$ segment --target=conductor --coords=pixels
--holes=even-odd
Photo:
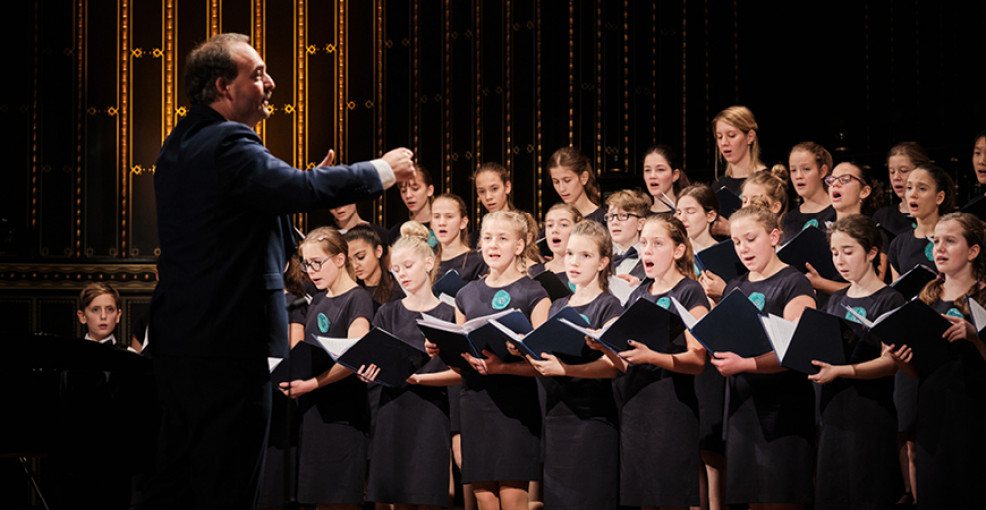
[[[331,208],[377,196],[394,183],[413,178],[412,151],[398,147],[374,161],[332,167],[332,150],[319,167],[303,172],[271,155],[252,128],[269,115],[268,100],[275,86],[259,54],[242,34],[220,34],[197,46],[187,57],[185,88],[192,105],[186,117],[177,124],[164,143],[157,160],[154,180],[160,245],[159,280],[150,307],[149,343],[162,415],[156,468],[138,502],[138,508],[253,508],[262,462],[271,396],[267,355],[284,357],[287,351],[287,327],[282,274],[294,246],[288,214],[320,208]]]

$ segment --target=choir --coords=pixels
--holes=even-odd
[[[436,194],[428,171],[418,166],[415,180],[399,184],[409,218],[388,229],[362,220],[351,205],[331,210],[339,228],[321,227],[308,233],[285,279],[292,283],[286,302],[307,298],[290,316],[291,357],[308,356],[307,371],[273,377],[275,406],[260,505],[274,508],[289,498],[319,508],[356,508],[368,501],[382,508],[445,508],[464,485],[466,508],[610,509],[640,507],[871,509],[913,503],[922,508],[977,507],[979,483],[986,475],[986,444],[978,433],[986,418],[986,351],[975,312],[986,300],[985,234],[982,216],[956,211],[955,185],[916,142],[900,142],[886,156],[892,203],[882,206],[882,187],[866,165],[837,160],[819,143],[803,142],[790,149],[787,167],[770,169],[761,162],[757,124],[750,109],[736,105],[720,112],[712,122],[721,174],[713,184],[690,183],[673,149],[659,144],[643,154],[642,187],[602,194],[587,157],[573,147],[558,149],[546,164],[560,201],[539,218],[514,208],[510,173],[499,163],[479,164],[471,179],[485,211],[479,232],[470,235],[467,202],[454,194]],[[766,347],[737,333],[733,349],[713,350],[688,327],[736,291],[753,303],[758,315],[793,327],[809,308],[853,322],[842,338],[844,362],[814,360],[808,373],[785,366],[773,331]],[[631,337],[620,350],[585,335],[579,356],[557,352],[531,353],[476,328],[509,310],[519,310],[530,332],[569,308],[581,327],[600,331],[640,299],[652,302],[680,320],[666,335],[664,352]],[[909,302],[890,283],[921,264],[938,274],[914,297],[949,320],[940,339],[878,338],[868,333],[873,321]],[[424,354],[405,383],[395,386],[376,381],[382,372],[398,368],[374,359],[359,367],[343,366],[324,338],[361,338],[373,328],[384,330]],[[824,275],[810,263],[786,264],[778,250],[806,228],[823,231],[836,273]],[[95,341],[109,338],[119,316],[110,290],[80,302],[79,318]],[[417,324],[421,320],[463,326],[462,354],[427,338]],[[724,242],[731,247],[739,276],[717,274],[712,252]],[[974,139],[973,169],[980,184],[986,183],[986,130]],[[608,289],[616,277],[634,286],[625,306]],[[720,210],[720,196],[738,194],[743,206],[735,212]],[[460,288],[438,291],[433,283],[452,273],[461,279]],[[550,294],[539,274],[553,274],[563,283],[561,295]],[[962,209],[976,213],[981,196]],[[294,424],[278,422],[288,408]],[[293,482],[284,493],[284,470]]]

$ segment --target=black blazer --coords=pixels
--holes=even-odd
[[[271,354],[283,356],[287,349],[287,318],[284,306],[283,277],[287,256],[294,247],[287,214],[342,205],[374,197],[384,190],[377,170],[370,162],[300,171],[271,155],[255,132],[244,124],[228,121],[207,105],[194,105],[165,141],[157,160],[154,181],[161,253],[158,267],[160,278],[151,302],[149,348],[153,356],[177,356],[254,358]]]

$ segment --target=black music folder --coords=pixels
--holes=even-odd
[[[889,345],[894,345],[898,348],[902,345],[908,345],[913,351],[912,364],[923,374],[929,374],[948,359],[948,342],[942,336],[951,323],[925,303],[917,299],[913,299],[900,307],[885,313],[871,321],[856,314],[854,310],[847,308],[869,331],[873,338]]]
[[[380,370],[375,382],[391,387],[399,387],[406,384],[406,379],[422,367],[430,359],[425,351],[402,340],[382,329],[374,327],[365,335],[354,342],[341,342],[340,351],[330,352],[336,362],[355,372],[362,366],[376,365]]]
[[[747,272],[746,268],[742,263],[736,253],[733,241],[728,239],[710,247],[700,251],[695,256],[695,262],[701,272],[707,270],[715,274],[727,282]]]
[[[806,308],[790,335],[783,334],[784,328],[777,320],[790,324],[795,324],[776,316],[765,317],[764,322],[768,329],[770,339],[781,366],[807,374],[816,374],[820,368],[812,364],[813,359],[833,365],[844,365],[849,354],[865,332],[861,324],[811,308]]]
[[[937,278],[938,274],[935,270],[923,264],[919,264],[906,272],[889,285],[899,292],[905,299],[909,300],[918,295],[927,283]]]
[[[838,281],[845,281],[835,267],[832,258],[831,250],[824,231],[818,228],[809,226],[805,228],[782,246],[777,253],[780,260],[794,267],[803,273],[807,272],[805,263],[810,263],[821,276],[829,280]]]
[[[547,353],[557,356],[564,362],[570,364],[579,364],[588,362],[598,357],[594,355],[592,349],[587,346],[584,334],[566,325],[563,319],[572,323],[586,323],[581,315],[573,308],[566,306],[550,318],[544,324],[525,335],[516,333],[511,329],[496,320],[490,321],[508,337],[508,341],[515,345],[521,352],[538,360],[542,360],[541,353]]]
[[[741,290],[735,289],[726,296],[706,315],[702,319],[696,320],[689,314],[683,313],[684,307],[676,299],[671,300],[679,311],[679,315],[692,334],[704,347],[710,353],[731,351],[742,357],[754,357],[773,350],[760,316],[759,310]]]
[[[657,352],[667,353],[670,348],[670,342],[684,331],[685,326],[681,318],[647,299],[638,299],[615,321],[596,332],[591,331],[578,321],[565,322],[567,325],[597,340],[609,349],[618,354],[629,349],[628,340],[634,340]]]
[[[716,190],[715,193],[719,202],[719,215],[727,219],[733,213],[742,207],[742,202],[741,198],[729,189],[724,186]]]
[[[442,294],[446,294],[452,298],[454,298],[459,290],[467,284],[461,277],[457,270],[452,269],[448,271],[433,284],[433,292],[436,297],[441,297]]]
[[[533,279],[539,282],[548,294],[550,300],[552,301],[572,295],[572,292],[568,285],[562,282],[554,272],[546,270],[533,277]]]
[[[468,353],[475,357],[483,358],[481,351],[488,350],[501,359],[506,358],[509,354],[506,347],[508,337],[499,329],[490,323],[494,319],[516,333],[526,334],[533,329],[528,319],[519,310],[512,309],[472,319],[461,325],[440,320],[425,314],[417,321],[419,329],[425,334],[426,338],[437,345],[440,350],[440,357],[449,367],[466,368],[470,365],[461,357],[461,353]]]

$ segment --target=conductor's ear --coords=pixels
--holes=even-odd
[[[228,95],[228,90],[229,84],[227,79],[221,77],[216,79],[214,86],[219,96],[224,96]]]

